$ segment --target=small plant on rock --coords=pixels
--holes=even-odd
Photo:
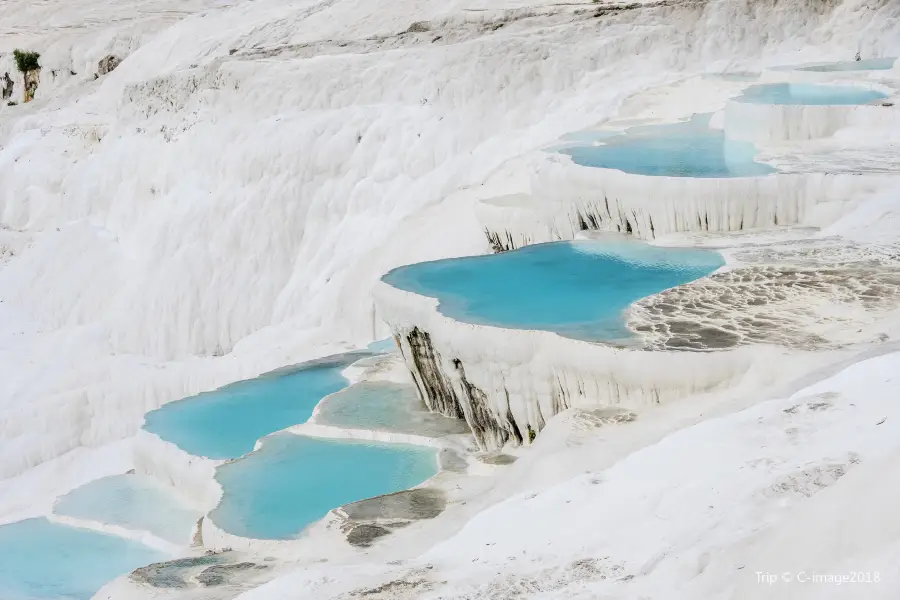
[[[18,70],[22,72],[24,81],[24,95],[23,99],[26,104],[34,99],[39,83],[40,73],[41,67],[39,61],[40,55],[36,52],[24,51],[17,49],[13,52]]]
[[[534,442],[535,439],[537,434],[536,432],[530,425],[526,426],[528,427],[528,434],[529,444]]]
[[[41,69],[39,62],[40,54],[36,52],[24,51],[16,49],[13,53],[17,68],[20,72],[25,73],[31,71]]]

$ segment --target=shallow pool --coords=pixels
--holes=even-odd
[[[383,354],[393,352],[397,350],[395,341],[392,336],[384,339],[374,341],[369,344],[366,349],[372,353]]]
[[[888,70],[892,68],[897,58],[877,58],[857,61],[851,61],[812,65],[800,67],[796,70],[819,72],[839,72],[854,71],[877,70]]]
[[[888,98],[886,94],[877,91],[859,87],[784,83],[749,86],[736,100],[746,103],[781,105],[853,105],[866,104],[879,99]]]
[[[446,417],[429,411],[418,396],[413,385],[383,381],[370,381],[356,384],[329,397],[320,406],[316,419],[317,423],[345,428],[377,430],[424,435],[442,435],[469,432],[468,425],[460,419]]]
[[[561,147],[557,151],[570,156],[575,163],[583,166],[614,169],[629,173],[652,176],[715,178],[760,176],[775,172],[773,167],[754,161],[756,150],[752,143],[727,139],[722,131],[708,128],[710,115],[698,115],[688,121],[670,124],[633,127],[618,135],[605,137],[594,143],[574,143]]]
[[[325,358],[272,372],[250,380],[237,382],[216,390],[167,404],[145,416],[144,429],[176,445],[190,454],[216,459],[237,458],[252,451],[257,440],[266,435],[306,421],[321,398],[346,387],[348,382],[340,373],[350,364],[372,354],[367,352],[353,352]]]
[[[74,490],[57,501],[54,507],[54,514],[116,525],[133,530],[145,531],[175,544],[188,545],[193,527],[202,513],[186,506],[172,491],[151,477],[136,475],[117,475],[96,480]]]
[[[382,280],[395,287],[440,300],[439,312],[459,321],[522,329],[540,329],[579,339],[610,342],[628,339],[631,335],[623,322],[622,313],[632,303],[641,298],[710,274],[725,263],[720,253],[708,250],[660,248],[637,242],[576,241],[540,244],[498,254],[441,260],[400,267],[386,274]]]
[[[214,523],[226,531],[239,536],[260,539],[290,539],[298,536],[305,527],[325,516],[329,510],[351,502],[417,486],[437,472],[436,450],[430,448],[408,445],[319,439],[285,433],[279,433],[266,438],[260,450],[239,460],[219,467],[216,476],[223,488],[224,494],[220,504],[210,515]]]
[[[88,600],[106,583],[141,566],[167,558],[167,556],[138,543],[118,537],[52,523],[44,518],[36,518],[0,526],[0,597],[4,600]]]

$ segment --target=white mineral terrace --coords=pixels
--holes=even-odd
[[[518,171],[531,173],[532,194],[485,199],[476,206],[476,214],[495,248],[507,250],[530,244],[558,240],[572,240],[579,231],[596,230],[629,233],[646,240],[674,233],[711,232],[735,232],[770,229],[781,226],[826,226],[854,207],[858,197],[885,188],[891,180],[880,174],[786,173],[752,177],[708,178],[645,176],[609,169],[579,166],[562,156],[547,157],[536,156],[533,161],[509,167]]]
[[[729,138],[757,142],[783,142],[807,140],[829,136],[846,127],[858,126],[895,129],[900,125],[900,111],[891,110],[900,100],[896,95],[896,90],[886,86],[868,86],[889,94],[887,98],[860,105],[790,105],[756,104],[735,100],[729,101],[725,109],[724,122],[724,131]]]
[[[233,549],[257,554],[295,557],[311,551],[303,538],[292,540],[253,539],[231,534],[215,524],[208,514],[222,502],[223,488],[215,478],[217,467],[241,458],[228,460],[214,459],[193,455],[152,433],[142,430],[135,436],[134,453],[135,473],[153,477],[172,488],[203,516],[199,540],[203,549],[214,550]],[[438,449],[438,473],[416,487],[442,490],[454,487],[471,472],[485,474],[483,466],[465,458],[468,453],[466,437],[444,431],[433,431],[426,428],[410,432],[335,426],[315,422],[321,406],[329,401],[333,394],[321,400],[309,422],[295,425],[268,435],[286,433],[324,439],[369,441],[393,444],[408,444]],[[407,380],[397,356],[383,355],[359,360],[346,368],[343,373],[351,385],[336,394],[345,393],[358,383]],[[321,531],[328,537],[343,540],[338,528],[347,521],[330,513],[323,522],[312,525],[311,531]],[[266,436],[256,441],[254,452],[259,450],[266,441]],[[304,466],[297,464],[299,474]]]
[[[900,2],[888,0],[667,0],[609,1],[436,0],[0,0],[0,527],[37,517],[163,554],[164,562],[104,576],[71,594],[56,584],[108,563],[62,555],[39,538],[0,543],[0,599],[149,600],[896,600],[900,595],[900,379],[900,61]],[[198,457],[142,429],[144,415],[166,404],[279,368],[365,346],[392,334],[400,348],[390,357],[356,363],[343,373],[354,382],[413,386],[428,410],[458,418],[428,431],[423,409],[397,426],[330,423],[326,397],[307,422],[291,424],[255,445],[304,436],[424,445],[440,466],[436,475],[409,489],[336,506],[292,540],[235,536],[210,517],[230,488],[215,477],[226,461]],[[663,247],[692,246],[720,251],[727,264],[712,274],[637,300],[624,315],[628,344],[588,343],[550,332],[461,322],[440,312],[438,300],[390,286],[380,278],[399,266],[613,234]],[[604,137],[636,127],[680,122],[705,114],[715,135],[753,144],[762,175],[731,177],[652,176],[578,165],[558,150],[563,143],[604,145]],[[54,513],[59,498],[97,479],[129,473],[156,478],[184,499],[186,523],[203,514],[182,544],[151,519],[109,522]],[[780,105],[741,101],[747,87],[773,84],[856,87],[885,95],[857,105]],[[21,71],[15,50],[38,52],[40,67]],[[17,565],[22,548],[38,558]]]
[[[873,132],[876,139],[900,126],[900,111],[895,107],[898,81],[895,70],[864,72],[851,82],[856,88],[885,92],[889,98],[862,105],[785,105],[743,102],[736,98],[742,88],[760,83],[754,80],[724,86],[729,92],[725,98],[713,93],[713,99],[697,105],[697,112],[715,110],[711,126],[722,128],[729,139],[754,141],[762,159],[776,167],[779,172],[753,177],[700,177],[644,176],[615,169],[579,166],[567,156],[546,151],[523,155],[504,164],[489,178],[486,190],[492,181],[515,182],[516,194],[482,195],[474,210],[495,251],[511,249],[534,243],[573,239],[578,232],[587,230],[629,233],[648,240],[674,233],[711,232],[738,232],[792,226],[825,227],[857,206],[862,198],[894,186],[894,178],[886,176],[880,160],[861,162],[853,150],[861,141],[842,139],[846,147],[825,158],[816,154],[828,144],[812,145],[798,142],[827,137],[844,128],[856,127]],[[809,71],[765,71],[762,83],[789,83],[797,73],[800,82]],[[821,73],[816,84],[848,86],[848,73]],[[611,131],[639,123],[618,119],[607,124]],[[690,113],[672,116],[686,119]],[[877,78],[877,82],[867,82],[866,77]]]

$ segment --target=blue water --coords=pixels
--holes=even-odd
[[[382,430],[393,430],[397,425],[410,420],[413,415],[426,410],[422,402],[418,397],[412,385],[380,381],[370,382],[366,381],[356,384],[330,397],[320,406],[316,422],[337,427],[348,428]],[[457,419],[452,419],[457,422],[462,422]]]
[[[379,354],[389,353],[397,350],[396,343],[393,337],[389,337],[384,339],[371,342],[371,343],[365,348],[371,352]]]
[[[629,334],[622,321],[622,311],[638,299],[707,275],[725,263],[718,252],[698,249],[666,249],[635,242],[614,243],[595,241],[577,241],[540,244],[504,253],[427,262],[397,268],[385,275],[382,280],[397,288],[440,299],[439,312],[462,322],[495,325],[510,328],[548,330],[573,338],[595,341],[613,341],[628,338]]]
[[[139,475],[117,475],[96,480],[74,490],[57,501],[54,507],[55,514],[112,524],[135,530],[146,531],[173,543],[186,545],[190,542],[191,530],[201,513],[189,508],[171,491],[153,478]]]
[[[0,526],[0,599],[5,600],[88,600],[106,583],[141,566],[166,559],[165,555],[140,544],[126,539],[52,523],[41,517]]]
[[[863,104],[888,97],[884,93],[860,87],[779,83],[753,86],[748,87],[736,100],[747,103],[782,105],[854,105]]]
[[[216,459],[237,458],[252,451],[257,440],[261,437],[307,420],[318,402],[325,396],[346,387],[348,381],[340,374],[346,367],[370,353],[355,352],[325,358],[267,374],[254,379],[234,383],[214,391],[170,403],[146,415],[144,429],[176,445],[190,454]]]
[[[444,435],[470,432],[464,420],[445,417],[439,414],[428,411],[412,384],[381,381],[366,381],[354,385],[331,396],[320,405],[316,419],[317,423],[344,428],[377,430],[426,435]]]
[[[798,68],[797,70],[819,72],[839,72],[854,71],[877,70],[887,70],[893,67],[896,58],[877,58],[858,61],[837,62],[836,63],[812,65]]]
[[[714,178],[758,176],[776,172],[771,166],[755,162],[755,148],[752,143],[727,139],[721,130],[712,130],[708,126],[710,115],[698,115],[688,121],[671,124],[634,127],[626,130],[624,134],[604,138],[604,143],[600,145],[588,143],[573,144],[557,149],[561,153],[569,155],[575,163],[583,166],[615,169],[629,173],[651,176]]]
[[[297,536],[305,527],[326,515],[329,510],[351,502],[414,487],[438,472],[434,449],[408,445],[318,439],[284,433],[267,437],[260,450],[242,459],[218,468],[216,478],[223,487],[224,494],[220,504],[210,515],[213,521],[226,531],[239,536],[260,539],[289,539]]]

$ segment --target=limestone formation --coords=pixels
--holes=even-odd
[[[117,68],[121,62],[121,59],[115,55],[111,54],[105,57],[98,62],[98,76],[102,76],[107,74]]]
[[[830,240],[743,247],[730,253],[732,268],[651,296],[631,305],[626,324],[637,334],[627,347],[580,341],[545,331],[510,329],[459,322],[440,313],[437,300],[394,288],[383,282],[374,290],[379,312],[390,326],[422,399],[431,410],[466,420],[480,449],[496,450],[507,444],[531,443],[551,417],[569,408],[625,407],[632,410],[726,388],[764,372],[767,385],[789,380],[802,364],[861,342],[888,339],[877,319],[900,306],[900,251],[893,245],[836,245]]]
[[[896,308],[900,302],[900,276],[896,275],[900,257],[893,247],[834,248],[824,244],[810,244],[771,250],[748,250],[735,253],[744,266],[664,291],[635,303],[630,310],[629,326],[643,337],[647,347],[657,350],[720,350],[740,345],[767,344],[802,350],[834,349],[849,343],[864,341],[869,334],[862,328],[876,316]]]
[[[3,76],[4,77],[0,77],[0,97],[3,100],[8,100],[12,97],[14,85],[14,83],[10,76],[9,72],[5,72]]]
[[[377,539],[390,534],[390,530],[381,526],[370,524],[364,524],[355,527],[348,533],[346,539],[353,546],[367,548]]]
[[[40,80],[40,68],[27,71],[24,74],[24,83],[25,87],[24,98],[24,102],[29,102],[34,99]]]
[[[34,97],[39,84],[41,67],[40,62],[40,54],[36,52],[16,49],[13,53],[17,69],[23,75],[24,85],[24,102],[30,102]]]
[[[341,511],[350,519],[357,522],[391,520],[418,520],[436,518],[446,507],[447,501],[444,492],[438,489],[428,488],[417,488],[365,499],[342,506]]]
[[[268,569],[268,566],[246,561],[232,564],[218,564],[207,567],[196,576],[196,581],[202,586],[207,587],[218,586],[228,584],[234,576],[244,571]]]
[[[475,206],[475,213],[494,252],[510,250],[534,243],[573,239],[584,231],[601,231],[627,234],[650,241],[673,233],[739,232],[789,226],[827,226],[853,206],[847,199],[847,190],[869,191],[890,185],[883,173],[845,168],[826,172],[786,172],[811,169],[814,165],[785,166],[782,172],[756,177],[702,178],[694,177],[651,177],[610,169],[580,166],[558,157],[526,157],[503,172],[506,177],[524,170],[535,171],[531,178],[532,195],[521,194],[482,199]]]

